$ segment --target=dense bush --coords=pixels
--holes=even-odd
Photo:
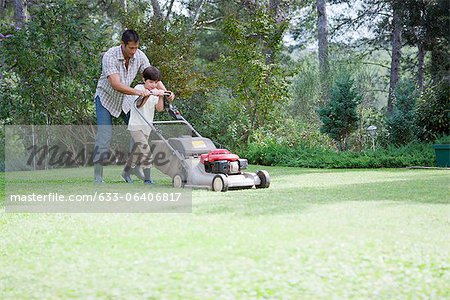
[[[290,147],[286,144],[281,144],[274,142],[269,142],[264,145],[251,144],[247,150],[242,152],[241,156],[245,157],[252,163],[266,165],[277,165],[295,167],[318,168],[388,168],[414,166],[435,166],[435,157],[431,144],[410,144],[399,147],[390,146],[385,149],[379,149],[375,151],[369,150],[358,152],[349,151],[343,152],[338,152],[321,147],[306,147],[301,145],[296,147]]]
[[[403,145],[411,142],[415,140],[417,131],[416,122],[416,113],[415,104],[416,106],[417,92],[413,81],[405,80],[399,82],[394,93],[395,97],[394,105],[392,115],[388,116],[386,123],[388,128],[390,142],[396,145]]]
[[[388,137],[388,132],[386,124],[386,118],[384,113],[373,107],[365,107],[360,105],[358,109],[358,119],[359,117],[358,127],[354,133],[350,136],[349,140],[351,147],[349,150],[353,151],[357,151],[368,150],[372,148],[372,142],[370,134],[367,128],[373,125],[377,127],[375,134],[375,147],[384,147],[389,144]]]
[[[328,134],[338,144],[339,150],[347,150],[347,140],[349,136],[356,128],[358,117],[356,109],[361,99],[361,95],[354,89],[353,85],[354,81],[347,72],[343,72],[338,75],[332,88],[329,101],[319,110],[319,115],[322,122],[321,132]]]
[[[442,135],[450,135],[450,85],[444,81],[437,85],[429,88],[423,93],[418,101],[417,108],[418,119],[417,117],[418,135],[421,140],[428,141],[432,141]]]

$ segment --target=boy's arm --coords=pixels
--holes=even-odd
[[[157,88],[158,89],[165,91],[167,91],[167,90],[162,81],[158,81]],[[174,92],[173,94],[172,92],[171,95],[166,98],[168,99],[170,103],[171,102],[174,100],[175,96]]]
[[[164,103],[163,96],[159,96],[158,98],[158,102],[156,103],[155,108],[158,112],[160,112],[164,111]]]

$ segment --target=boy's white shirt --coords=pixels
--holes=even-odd
[[[136,109],[134,102],[138,96],[133,95],[124,97],[124,102],[123,106],[131,106],[130,112],[130,116],[128,126],[128,131],[136,131],[141,130],[144,134],[149,135],[151,131],[151,129],[147,123],[143,120],[141,116],[137,111],[138,110],[142,115],[149,123],[153,122],[155,110],[155,106],[159,100],[159,96],[150,96],[144,105],[140,108]],[[134,88],[140,90],[144,90],[145,88],[143,84],[139,84]]]

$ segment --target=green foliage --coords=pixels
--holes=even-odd
[[[336,78],[332,88],[329,102],[319,109],[319,115],[322,122],[321,132],[328,134],[338,145],[340,150],[347,150],[347,140],[351,132],[353,132],[356,128],[358,118],[356,108],[361,99],[361,97],[357,91],[353,88],[353,81],[349,74],[345,72],[341,72]]]
[[[0,172],[3,172],[5,169],[5,128],[2,124],[0,127]],[[1,190],[1,186],[0,188]]]
[[[394,96],[394,105],[392,115],[388,116],[386,123],[388,127],[390,142],[397,145],[403,145],[411,142],[415,140],[417,131],[416,124],[416,112],[415,108],[417,96],[417,91],[413,82],[409,80],[402,80],[397,84]]]
[[[417,117],[418,135],[421,140],[428,141],[432,141],[442,135],[450,135],[450,87],[446,81],[444,81],[439,84],[428,88],[420,97],[417,104]]]
[[[410,144],[399,147],[390,146],[384,149],[379,149],[375,151],[367,150],[359,152],[348,151],[342,152],[336,152],[328,148],[322,147],[311,147],[300,145],[296,147],[292,147],[285,143],[279,143],[275,140],[269,140],[263,142],[250,144],[247,150],[242,152],[241,156],[246,157],[250,162],[256,164],[312,168],[387,168],[417,166],[435,166],[435,160],[434,152],[430,144]]]
[[[226,17],[223,23],[223,31],[226,37],[226,47],[215,71],[215,75],[218,82],[230,90],[232,96],[230,106],[230,110],[225,112],[234,116],[241,115],[244,122],[238,126],[245,125],[249,130],[243,130],[240,140],[245,142],[252,131],[273,121],[276,117],[276,103],[285,103],[287,95],[287,87],[282,68],[276,63],[279,58],[282,42],[282,35],[285,29],[284,24],[277,24],[271,15],[262,10],[252,12],[252,18],[249,20],[242,16],[231,15]]]
[[[93,96],[95,92],[96,82],[100,72],[100,58],[98,54],[103,47],[105,42],[102,32],[97,29],[104,24],[91,15],[96,8],[87,1],[57,0],[47,0],[40,4],[33,6],[31,11],[32,19],[25,27],[16,31],[13,36],[3,41],[3,45],[5,61],[4,69],[10,70],[5,77],[14,82],[14,86],[8,87],[2,84],[2,95],[4,99],[1,103],[2,118],[9,114],[8,122],[16,124],[84,124],[92,122],[93,110]]]
[[[299,72],[294,77],[290,86],[291,101],[289,104],[289,111],[292,116],[305,120],[317,122],[317,105],[320,100],[320,81],[318,67],[315,58],[307,57],[299,64]]]
[[[226,148],[235,151],[240,148],[245,147],[246,143],[242,143],[242,137],[251,131],[246,115],[241,111],[235,111],[233,105],[232,96],[227,89],[221,89],[199,98],[194,102],[190,101],[186,105],[191,113],[187,115],[196,127],[201,134],[211,139],[221,148]],[[203,109],[201,113],[195,113],[201,106]]]
[[[368,107],[361,105],[358,108],[358,118],[359,120],[357,128],[349,137],[349,143],[351,146],[348,150],[355,151],[359,151],[372,149],[372,140],[369,132],[367,129],[368,127],[373,125],[377,127],[375,134],[375,143],[376,147],[389,145],[387,139],[388,133],[385,122],[386,122],[386,118],[383,112],[380,111],[373,107]]]
[[[284,145],[291,147],[327,148],[328,149],[333,147],[333,141],[326,135],[320,133],[318,126],[313,123],[300,121],[299,119],[294,119],[286,117],[285,118],[281,118],[269,126],[262,127],[254,131],[250,137],[249,144],[253,146],[261,146],[263,147],[274,143]]]
[[[450,135],[445,135],[447,136],[443,136],[439,138],[434,141],[434,144],[450,144]]]
[[[197,71],[195,67],[195,61],[198,50],[195,43],[197,35],[191,24],[189,19],[181,15],[168,19],[156,19],[156,16],[152,16],[151,6],[148,4],[142,8],[142,5],[130,11],[125,15],[124,22],[127,27],[137,30],[140,36],[140,42],[141,48],[148,56],[151,64],[157,67],[161,70],[163,82],[168,89],[176,93],[178,97],[185,99],[190,97],[196,93],[202,93],[206,91],[210,88],[210,84],[203,74]],[[140,18],[136,16],[150,16],[150,18],[142,17]],[[141,14],[144,8],[145,14]]]

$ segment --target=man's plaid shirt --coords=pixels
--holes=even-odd
[[[146,67],[150,66],[149,60],[143,52],[138,49],[134,56],[129,61],[128,70],[125,66],[125,60],[121,50],[121,46],[111,47],[103,56],[102,61],[102,73],[98,82],[95,95],[100,97],[101,104],[110,112],[112,116],[117,117],[119,116],[122,110],[122,104],[125,95],[113,89],[108,80],[107,77],[112,74],[119,74],[121,83],[130,86],[139,71],[141,75]],[[129,111],[125,111],[126,114]]]

